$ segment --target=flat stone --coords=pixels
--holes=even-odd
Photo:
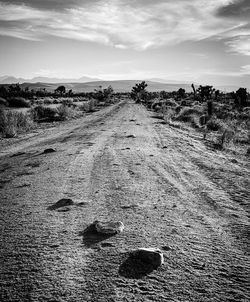
[[[119,221],[115,222],[111,221],[107,222],[95,221],[94,224],[95,228],[98,233],[105,234],[115,234],[123,232],[124,228],[124,224],[123,223]]]
[[[74,203],[72,199],[66,198],[62,198],[64,199],[61,199],[51,206],[47,208],[50,210],[53,210],[58,209],[63,207],[67,207],[73,205],[74,205]]]
[[[45,149],[43,153],[46,154],[56,152],[56,150],[52,148],[47,148],[49,149]]]
[[[164,262],[164,259],[163,254],[161,251],[161,250],[154,248],[139,248],[139,249],[132,252],[131,255],[132,257],[147,263],[152,265],[153,267],[157,267],[161,266]]]
[[[137,137],[133,134],[129,135],[128,134],[127,138],[135,138]]]
[[[231,162],[236,164],[237,163],[239,162],[235,159],[231,159]]]
[[[63,208],[59,208],[58,211],[59,212],[67,212],[71,210],[69,207],[61,207]]]

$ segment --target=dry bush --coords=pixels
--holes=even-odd
[[[23,108],[29,108],[30,106],[29,102],[23,98],[21,97],[13,97],[8,99],[8,103],[10,107]]]
[[[65,106],[69,106],[69,107],[73,105],[73,99],[71,98],[65,98],[63,99],[62,99],[61,103]]]
[[[80,106],[80,110],[82,111],[89,112],[94,112],[95,108],[97,104],[97,100],[96,99],[92,99],[90,100],[85,102]]]
[[[47,97],[43,99],[43,103],[47,105],[52,104],[53,104],[53,98]]]
[[[75,111],[67,106],[63,105],[61,105],[57,108],[57,112],[60,120],[66,120],[75,116]]]
[[[18,112],[7,110],[1,110],[0,108],[0,133],[1,131],[3,137],[9,138],[14,137],[16,136],[18,131],[20,130],[22,131],[26,131],[32,128],[33,124],[33,122],[29,114],[27,113]]]
[[[8,104],[7,100],[1,97],[0,98],[0,106],[8,106]]]
[[[230,126],[226,127],[224,127],[219,130],[216,139],[216,146],[222,149],[225,147],[225,144],[229,144],[233,139],[235,135],[235,132],[233,128],[230,128]]]
[[[217,131],[223,128],[224,127],[224,123],[222,121],[215,117],[212,117],[207,123],[207,130],[213,131]]]
[[[173,98],[169,99],[168,99],[164,101],[164,102],[167,107],[171,107],[175,108],[179,105],[178,104]]]
[[[33,120],[39,122],[45,121],[46,122],[51,122],[57,120],[57,118],[58,114],[56,109],[48,107],[45,107],[40,105],[35,107],[31,110],[32,117],[33,115]]]
[[[192,122],[194,119],[194,115],[198,116],[198,117],[202,115],[203,114],[203,110],[202,107],[198,106],[194,106],[196,107],[184,107],[175,118],[177,121],[188,122]]]

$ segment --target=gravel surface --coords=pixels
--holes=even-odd
[[[250,166],[246,156],[238,156],[236,162],[231,154],[210,149],[204,145],[200,134],[162,124],[159,120],[152,118],[153,114],[142,106],[125,100],[86,117],[67,122],[57,127],[24,136],[2,144],[0,152],[0,224],[1,228],[0,257],[0,301],[56,301],[64,302],[91,301],[95,302],[118,301],[249,301],[249,275],[250,261],[248,249],[249,245],[249,176]],[[130,252],[139,248],[158,248],[164,253],[164,265],[152,270],[146,263],[129,259]],[[102,235],[86,230],[95,220],[104,221],[121,221],[124,225],[123,233]],[[43,151],[50,148],[55,149],[51,154]],[[65,198],[65,204],[56,202]]]

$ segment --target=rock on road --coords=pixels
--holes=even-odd
[[[171,127],[163,124],[141,105],[126,100],[80,119],[67,122],[60,126],[29,137],[0,150],[0,224],[1,228],[0,257],[0,301],[58,301],[62,302],[79,301],[249,301],[249,274],[250,262],[248,250],[249,238],[249,165],[241,159],[233,163],[232,156],[224,152],[211,150],[205,146],[199,134]],[[164,265],[151,271],[139,264],[129,262],[127,254],[136,248],[159,248],[164,254]],[[125,227],[123,232],[113,236],[94,236],[83,231],[95,220],[106,220],[122,221]],[[57,209],[50,207],[62,198],[72,200],[73,204]],[[47,148],[52,148],[57,152],[43,153]]]

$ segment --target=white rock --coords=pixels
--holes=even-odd
[[[156,267],[160,266],[164,263],[164,259],[163,254],[161,251],[161,250],[154,248],[139,248],[139,249],[132,252],[132,256],[133,258],[137,258],[152,265]]]
[[[94,223],[96,230],[98,233],[107,234],[114,234],[121,233],[124,229],[124,225],[123,223],[119,221],[115,222],[111,221],[107,222],[95,221]]]

